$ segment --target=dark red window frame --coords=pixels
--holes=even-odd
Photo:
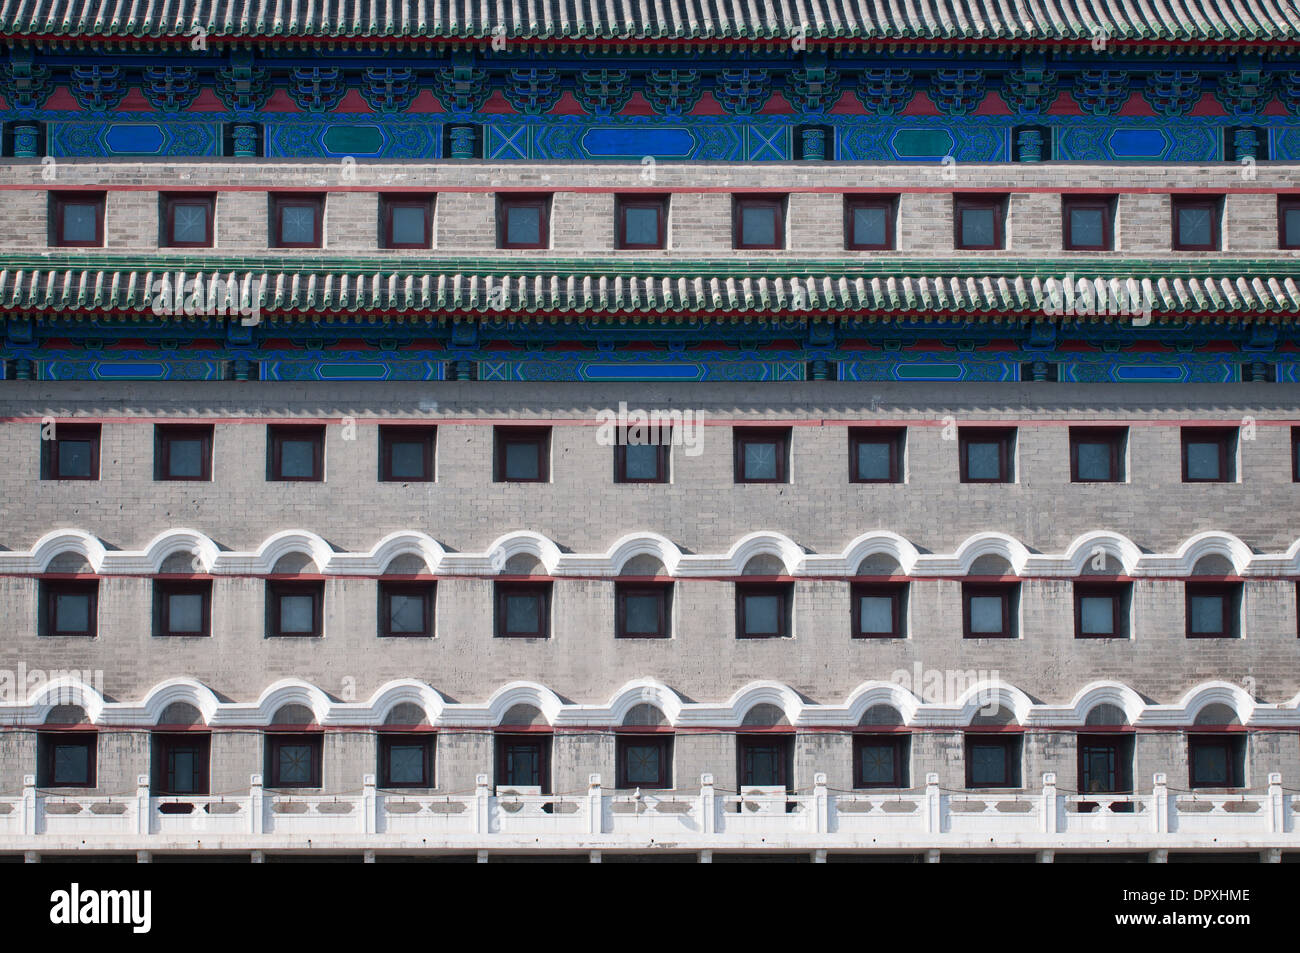
[[[1113,212],[1115,204],[1115,198],[1091,196],[1062,196],[1062,214],[1063,248],[1069,251],[1113,251]],[[1102,245],[1086,245],[1075,241],[1071,221],[1071,211],[1095,209],[1102,213]]]
[[[268,732],[265,736],[266,761],[265,772],[268,788],[318,788],[322,786],[323,764],[323,733],[319,731],[312,732]],[[286,781],[280,777],[279,753],[280,747],[288,746],[307,745],[311,748],[310,777],[305,781]]]
[[[1014,482],[1013,463],[1013,446],[1016,435],[1016,428],[967,428],[960,428],[958,433],[959,453],[960,483],[982,483],[989,484]],[[999,474],[997,478],[971,478],[969,474],[968,457],[970,443],[995,443],[999,444]]]
[[[621,789],[639,788],[649,790],[672,789],[672,765],[674,736],[670,733],[640,734],[628,732],[619,732],[615,737],[616,771],[616,788]],[[627,762],[628,747],[635,746],[654,746],[659,748],[659,774],[654,782],[632,782],[628,781]]]
[[[378,629],[380,637],[405,638],[429,638],[434,636],[434,615],[436,600],[436,584],[432,582],[402,582],[380,581],[379,586],[379,622]],[[419,596],[422,600],[423,627],[421,632],[393,631],[391,627],[391,600],[394,595]]]
[[[851,634],[853,639],[896,639],[903,638],[903,602],[907,587],[907,583],[853,583],[850,588],[851,608]],[[889,633],[862,632],[861,605],[860,599],[864,596],[888,596],[892,603],[892,629]]]
[[[778,777],[775,786],[783,786],[789,791],[792,779],[793,734],[785,731],[769,731],[764,733],[744,734],[737,734],[737,776],[741,787],[763,786],[752,780],[752,764],[748,763],[752,752],[758,749],[768,747],[779,748],[781,757],[777,761]]]
[[[533,195],[512,194],[497,196],[497,219],[498,249],[544,249],[549,247],[551,200],[550,195]],[[538,223],[538,242],[509,242],[508,237],[508,219],[511,208],[535,207],[539,209]]]
[[[100,452],[102,431],[101,424],[63,423],[55,421],[52,439],[42,439],[41,446],[42,450],[41,480],[98,480],[100,476]],[[59,443],[64,440],[73,441],[88,441],[91,445],[89,475],[84,476],[72,475],[59,475]]]
[[[271,246],[277,248],[323,248],[323,221],[325,206],[325,197],[320,195],[287,194],[281,195],[272,194],[270,198],[271,208]],[[301,207],[313,209],[313,235],[311,240],[306,242],[291,242],[283,240],[282,214],[285,209]]]
[[[152,793],[156,796],[207,796],[210,791],[210,766],[211,734],[205,731],[194,731],[170,733],[159,731],[151,735],[152,759]],[[174,756],[176,752],[189,749],[196,752],[196,790],[179,790],[174,782]]]
[[[1005,221],[1008,205],[1007,196],[968,195],[954,197],[954,248],[960,250],[1005,250]],[[987,245],[966,245],[963,241],[962,234],[963,216],[968,211],[981,211],[989,209],[992,213],[994,232],[993,244]]]
[[[1129,596],[1129,583],[1075,582],[1073,586],[1074,634],[1076,639],[1124,639],[1128,637],[1124,608]],[[1112,633],[1108,635],[1083,632],[1082,601],[1086,597],[1110,597],[1112,610]]]
[[[1132,792],[1134,735],[1130,732],[1120,731],[1103,734],[1079,733],[1076,738],[1077,752],[1077,765],[1076,782],[1080,794],[1127,794]],[[1114,762],[1115,781],[1110,786],[1090,789],[1087,766],[1088,749],[1108,749]]]
[[[853,483],[902,483],[901,471],[902,448],[906,433],[905,428],[849,428],[849,480]],[[889,477],[884,479],[866,478],[859,473],[859,447],[864,444],[880,444],[887,445],[889,449]]]
[[[962,583],[962,594],[963,639],[1012,639],[1016,638],[1015,625],[1015,601],[1018,593],[1019,583]],[[989,633],[985,632],[973,633],[971,627],[971,598],[977,597],[998,596],[1002,601],[1002,630],[997,633]]]
[[[106,194],[102,192],[82,192],[60,193],[51,193],[50,209],[54,219],[53,240],[55,247],[103,247]],[[70,205],[89,205],[95,207],[95,238],[90,241],[69,240],[64,237],[64,209]]]
[[[494,635],[498,638],[521,638],[544,639],[550,638],[550,625],[552,590],[552,582],[495,582],[494,587],[494,602],[495,606]],[[507,597],[512,595],[531,595],[538,599],[538,624],[536,629],[513,631],[507,629]]]
[[[1183,483],[1229,483],[1235,481],[1234,452],[1238,432],[1236,427],[1183,427],[1180,434],[1182,478]],[[1189,460],[1188,451],[1190,443],[1217,443],[1219,447],[1219,468],[1220,476],[1216,479],[1193,478],[1189,474]]]
[[[968,731],[964,737],[965,786],[969,789],[989,789],[1018,788],[1022,786],[1023,733],[1018,731],[1014,732],[988,732]],[[1005,750],[1005,773],[999,782],[975,784],[973,774],[973,749],[982,746],[1002,746]]]
[[[99,580],[62,580],[42,580],[43,622],[41,636],[52,637],[97,638],[97,628],[97,609],[99,586]],[[88,630],[59,631],[57,605],[59,595],[85,595],[89,598],[87,615]]]
[[[627,444],[616,444],[614,448],[615,456],[615,483],[645,483],[661,484],[668,483],[669,477],[670,443],[660,443],[655,446],[657,453],[657,473],[654,479],[644,478],[630,478],[627,474]]]
[[[57,787],[62,788],[95,788],[97,784],[97,745],[98,733],[93,731],[73,731],[38,731],[38,786],[45,788]],[[55,776],[56,748],[64,746],[78,746],[87,749],[87,776],[85,780],[77,782],[59,782]]]
[[[214,247],[215,193],[165,193],[161,196],[162,204],[162,218],[164,226],[162,238],[163,247],[179,248],[194,247],[192,248]],[[177,208],[183,206],[201,206],[206,210],[204,239],[196,241],[180,241],[175,238],[175,213]]]
[[[1240,631],[1239,623],[1241,610],[1242,584],[1230,582],[1205,582],[1187,581],[1184,587],[1185,613],[1185,634],[1187,638],[1238,638]],[[1218,631],[1194,633],[1192,629],[1192,596],[1217,596],[1222,598],[1221,627]]]
[[[788,483],[789,460],[791,440],[791,430],[787,428],[755,427],[735,427],[733,431],[734,465],[734,483],[777,484]],[[744,448],[749,443],[773,443],[777,444],[776,461],[776,475],[772,478],[751,478],[746,476],[744,466]]]
[[[433,196],[391,195],[380,194],[380,207],[383,247],[387,249],[427,249],[432,248]],[[399,242],[394,239],[393,213],[396,208],[419,208],[424,214],[424,229],[420,242]]]
[[[212,453],[214,430],[213,425],[167,424],[155,426],[155,451],[157,463],[156,479],[160,481],[197,482],[207,482],[212,480]],[[171,474],[171,443],[176,440],[201,440],[201,473],[197,476],[179,476]]]
[[[783,249],[785,245],[785,201],[784,197],[760,196],[734,196],[733,201],[733,248],[738,249],[756,250],[775,249]],[[743,242],[743,218],[749,209],[769,208],[774,210],[774,242],[770,244],[747,244]]]
[[[160,637],[211,637],[211,614],[212,584],[211,580],[195,580],[189,579],[177,580],[155,579],[153,586],[153,597],[155,609],[155,632]],[[197,632],[181,632],[171,630],[170,613],[170,595],[198,595],[202,596],[201,630]]]
[[[321,426],[279,425],[268,425],[268,479],[273,482],[324,482],[324,458],[325,428]],[[282,471],[282,446],[285,441],[298,441],[310,438],[314,443],[313,451],[312,474],[305,477],[284,475]]]
[[[1127,433],[1127,428],[1079,427],[1069,428],[1071,482],[1080,483],[1112,483],[1123,482],[1123,448]],[[1079,454],[1080,444],[1107,444],[1110,452],[1110,478],[1103,480],[1081,478],[1079,468]]]
[[[751,583],[739,582],[735,584],[736,596],[736,639],[765,639],[788,638],[791,634],[793,583]],[[745,601],[747,596],[777,596],[780,600],[778,611],[778,632],[774,634],[763,633],[749,634],[747,628]]]
[[[551,427],[494,427],[494,482],[517,483],[546,483],[550,481],[549,466]],[[506,472],[507,456],[507,447],[516,444],[534,444],[538,465],[536,478],[509,477]]]
[[[1300,248],[1300,234],[1296,235],[1294,241],[1288,242],[1288,237],[1286,225],[1286,212],[1291,211],[1300,211],[1300,195],[1279,195],[1278,200],[1277,218],[1278,230],[1278,249],[1295,249]]]
[[[378,785],[382,788],[435,788],[436,731],[423,731],[379,731],[378,736],[378,763],[377,767]],[[422,771],[421,780],[417,782],[404,782],[394,781],[391,776],[391,750],[394,745],[402,747],[413,747],[419,745],[422,749]]]
[[[536,747],[538,751],[538,786],[543,794],[549,794],[551,786],[552,736],[549,732],[516,733],[499,732],[494,735],[495,758],[495,786],[507,788],[514,786],[525,787],[533,785],[508,779],[508,764],[509,750],[511,746],[527,747]]]
[[[615,586],[616,594],[616,639],[663,639],[670,638],[672,583],[617,582]],[[655,596],[658,600],[658,628],[654,634],[630,633],[627,629],[627,600],[628,596]]]
[[[324,581],[301,581],[268,580],[266,596],[268,605],[267,633],[269,637],[282,638],[320,638],[323,632],[323,611]],[[281,614],[280,600],[286,596],[300,596],[309,594],[313,599],[313,613],[311,632],[284,632],[280,630]]]
[[[845,247],[849,250],[893,250],[895,246],[896,207],[896,199],[892,197],[860,196],[846,196],[844,206]],[[854,211],[865,208],[881,208],[885,214],[885,233],[883,243],[856,242],[854,227]]]
[[[1188,196],[1171,196],[1171,244],[1174,251],[1215,251],[1222,249],[1221,222],[1223,210],[1223,197]],[[1210,244],[1195,244],[1183,242],[1179,225],[1179,214],[1181,210],[1199,207],[1205,208],[1210,212],[1211,234]]]
[[[910,734],[903,732],[895,732],[886,734],[870,733],[854,733],[853,740],[853,788],[860,789],[906,788],[908,784],[908,772],[910,756]],[[862,768],[862,751],[869,746],[892,747],[894,751],[894,776],[889,782],[869,781],[865,778]]]
[[[1293,482],[1300,482],[1300,427],[1291,427],[1291,460],[1292,478]]]
[[[1245,783],[1244,779],[1246,735],[1239,732],[1220,731],[1213,733],[1188,733],[1187,740],[1188,776],[1190,788],[1231,788],[1244,787]],[[1196,773],[1195,750],[1203,747],[1224,748],[1228,770],[1227,784],[1199,778]]]
[[[667,234],[668,204],[670,198],[666,195],[631,195],[615,197],[616,229],[616,248],[620,250],[653,250],[666,248]],[[655,241],[650,244],[629,242],[627,238],[626,213],[629,208],[651,208],[657,212],[657,231]]]
[[[436,427],[397,425],[380,425],[379,430],[380,472],[380,482],[434,482],[435,478],[434,466],[436,442]],[[418,477],[394,476],[392,462],[393,443],[414,443],[419,441],[422,445],[423,457],[423,474]]]

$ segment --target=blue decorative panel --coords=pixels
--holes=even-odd
[[[1103,161],[1126,160],[1151,161],[1220,161],[1222,157],[1222,121],[1170,121],[1154,127],[1149,119],[1127,125],[1122,119],[1104,123],[1074,123],[1056,130],[1055,157],[1067,161]]]
[[[366,117],[372,121],[345,122],[294,122],[268,123],[265,127],[265,151],[268,158],[321,157],[340,158],[344,156],[386,158],[441,158],[442,125],[434,122],[375,122],[372,117]]]
[[[587,154],[593,157],[634,159],[646,156],[653,156],[657,158],[688,158],[696,149],[696,140],[687,129],[670,127],[597,127],[588,130],[582,135],[581,143]]]
[[[1157,159],[1165,154],[1170,148],[1170,142],[1164,132],[1158,129],[1120,129],[1111,133],[1108,143],[1112,153],[1117,159]]]
[[[155,156],[184,157],[219,156],[221,152],[221,124],[216,122],[203,123],[170,121],[157,123],[51,122],[48,127],[47,142],[49,153],[57,157],[150,155]]]
[[[321,360],[303,357],[292,360],[269,360],[261,362],[261,379],[269,381],[436,381],[445,379],[445,368],[442,360],[422,360],[411,357],[396,359],[374,359],[372,355],[358,356],[353,360]]]
[[[188,360],[168,355],[152,361],[99,361],[92,359],[64,360],[60,359],[38,362],[39,379],[50,380],[163,381],[174,380],[198,381],[222,379],[223,361]]]

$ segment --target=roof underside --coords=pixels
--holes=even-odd
[[[790,39],[801,26],[808,39],[1086,41],[1100,35],[1119,41],[1292,41],[1300,39],[1300,4],[1293,0],[935,0],[349,0],[0,0],[0,33],[12,36],[188,37],[200,30],[212,38],[370,38],[401,37],[455,40],[489,38],[502,27],[506,38],[548,40]]]

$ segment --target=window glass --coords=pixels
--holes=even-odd
[[[426,241],[426,209],[420,206],[410,205],[395,205],[390,209],[392,234],[391,239],[394,244],[423,245]]]
[[[311,744],[281,743],[278,748],[279,782],[286,784],[309,784],[312,779],[312,756],[313,750]]]
[[[198,593],[173,593],[168,595],[168,627],[171,632],[201,632],[203,627],[203,596]]]
[[[537,480],[540,475],[538,444],[531,442],[510,442],[505,445],[505,475],[507,479],[518,480]]]
[[[285,438],[280,441],[280,474],[285,477],[314,477],[317,441],[310,438]]]
[[[741,217],[741,243],[745,246],[769,246],[777,244],[777,211],[775,207],[750,205],[742,208]]]
[[[506,208],[507,228],[507,243],[514,245],[535,245],[541,243],[541,208],[535,205],[513,205]]]
[[[1196,442],[1190,441],[1186,444],[1187,464],[1187,473],[1189,478],[1203,480],[1218,480],[1223,478],[1220,467],[1221,444],[1217,442]]]
[[[90,752],[88,746],[81,744],[56,744],[53,762],[54,785],[71,785],[88,783],[89,779]]]
[[[62,239],[66,242],[93,242],[97,240],[98,204],[65,202],[61,204],[62,214]]]
[[[180,243],[204,243],[208,237],[208,217],[209,211],[207,203],[181,203],[177,202],[172,204],[172,241]]]
[[[995,441],[969,441],[967,445],[967,478],[973,480],[1001,480],[1002,443]]]
[[[745,621],[745,630],[747,634],[758,635],[778,635],[780,631],[781,599],[778,595],[769,594],[744,595]]]
[[[876,633],[887,634],[893,632],[893,607],[894,601],[892,597],[879,595],[864,595],[859,598],[860,626],[860,631],[867,633]]]
[[[1222,631],[1224,614],[1224,597],[1220,595],[1191,595],[1190,600],[1191,629],[1193,633],[1218,633]]]
[[[55,597],[56,603],[56,632],[67,632],[80,633],[90,631],[90,595],[83,593],[57,593]]]
[[[279,597],[280,633],[311,633],[313,630],[315,598],[309,594],[287,594]]]
[[[58,439],[58,477],[87,478],[93,474],[93,459],[94,441],[75,438]]]
[[[629,206],[624,208],[624,243],[630,245],[656,245],[659,241],[659,209],[641,206]]]
[[[861,780],[868,784],[892,784],[897,777],[896,753],[894,744],[864,744],[860,750]]]
[[[1008,753],[1006,748],[999,744],[990,744],[986,745],[972,745],[970,750],[971,762],[971,781],[974,786],[1000,785],[1005,783],[1008,775]]]
[[[1098,208],[1071,208],[1070,213],[1071,244],[1076,246],[1101,247],[1105,246],[1105,216],[1103,210]]]
[[[309,206],[294,205],[281,207],[281,242],[288,244],[313,244],[316,239],[315,232],[316,208]]]
[[[989,247],[995,245],[996,241],[995,211],[990,208],[969,208],[961,211],[961,238],[963,247]]]
[[[858,442],[857,447],[857,475],[859,480],[873,480],[886,481],[892,478],[891,467],[891,444],[881,442]]]
[[[625,627],[628,634],[659,634],[661,596],[657,594],[642,594],[630,593],[625,596]]]
[[[887,245],[888,211],[884,206],[859,206],[852,209],[852,240],[855,245]]]
[[[1080,606],[1081,626],[1083,633],[1097,635],[1112,635],[1114,627],[1114,607],[1112,598],[1108,596],[1083,596],[1080,600]]]
[[[656,744],[628,744],[625,748],[625,769],[626,781],[629,785],[644,784],[657,784],[661,775],[661,747]]]
[[[629,444],[624,447],[625,455],[624,465],[626,478],[630,480],[653,480],[659,477],[660,446],[651,444]]]
[[[392,593],[389,597],[389,630],[395,633],[423,633],[425,626],[425,599],[421,595],[401,593]]]
[[[970,628],[972,633],[1001,633],[1003,629],[1003,613],[1004,597],[997,595],[974,595],[969,598],[970,606]]]

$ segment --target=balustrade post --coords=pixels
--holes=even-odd
[[[600,774],[590,774],[589,779],[588,796],[588,833],[599,834],[603,832],[603,799],[601,778]]]
[[[1050,772],[1043,774],[1043,789],[1042,800],[1043,820],[1042,829],[1043,833],[1053,834],[1058,832],[1058,794],[1056,784],[1057,778],[1055,773]]]
[[[377,803],[376,776],[372,774],[363,775],[362,818],[362,832],[366,834],[372,834],[377,832]]]
[[[1153,778],[1153,825],[1156,833],[1168,833],[1170,829],[1170,805],[1167,784],[1167,777],[1165,773],[1156,773]]]
[[[1285,802],[1281,784],[1281,774],[1276,772],[1268,774],[1269,828],[1269,833],[1283,833],[1286,829]]]
[[[940,833],[942,828],[941,807],[941,794],[939,788],[939,777],[937,773],[928,773],[926,777],[925,803],[926,807],[926,833]]]
[[[23,779],[22,809],[23,813],[22,820],[22,832],[26,835],[34,835],[38,832],[37,809],[36,779],[35,775],[25,775]]]
[[[250,779],[249,823],[251,834],[262,834],[264,830],[265,819],[264,814],[263,780],[261,774],[253,774]]]
[[[146,835],[151,832],[150,811],[150,798],[149,779],[148,775],[137,775],[137,782],[135,820],[135,834]]]
[[[488,785],[488,775],[479,773],[476,777],[475,804],[474,833],[485,834],[490,831],[490,820],[489,815],[491,790]]]
[[[814,778],[814,807],[813,816],[816,833],[825,833],[829,831],[829,800],[827,786],[827,777],[825,773],[815,773]]]
[[[702,834],[715,834],[717,818],[714,785],[714,776],[710,774],[702,774],[701,779],[700,807]]]

